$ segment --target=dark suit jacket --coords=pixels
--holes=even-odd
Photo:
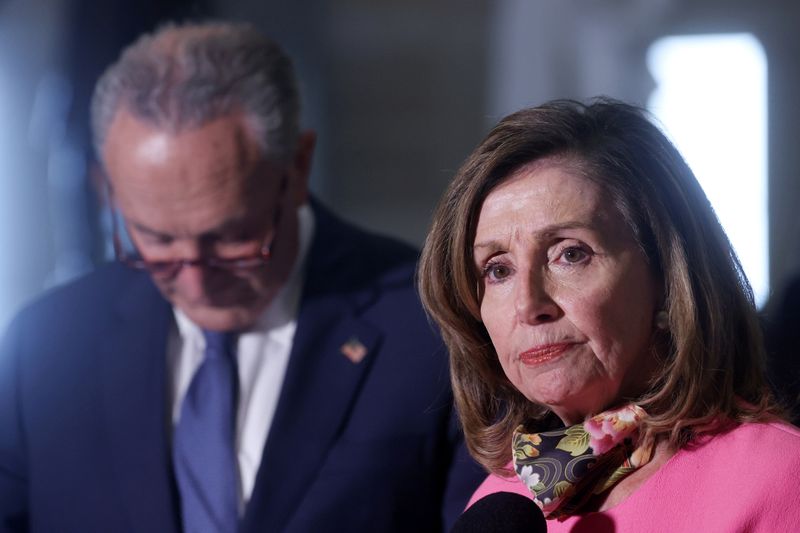
[[[438,531],[453,522],[482,475],[465,454],[453,418],[445,351],[420,308],[412,282],[416,253],[405,245],[363,232],[338,220],[315,203],[316,226],[290,362],[253,491],[240,532],[283,532]],[[174,315],[148,277],[113,263],[76,282],[53,291],[22,312],[11,325],[0,350],[0,531],[75,532],[176,532],[180,530],[178,499],[170,458],[165,347]],[[355,337],[369,349],[366,357],[356,365],[341,354],[341,345]]]
[[[774,300],[767,305],[768,312],[761,315],[764,330],[767,352],[767,365],[768,375],[777,397],[787,409],[793,423],[800,424],[800,277],[794,277],[781,292],[773,296]]]

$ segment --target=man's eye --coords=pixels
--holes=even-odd
[[[167,246],[171,245],[174,241],[173,237],[167,235],[153,234],[143,234],[140,238],[142,242],[147,245],[156,246]]]
[[[258,240],[263,240],[263,232],[257,228],[249,227],[241,227],[243,228],[233,229],[220,234],[217,239],[218,242],[222,244],[230,244],[234,245],[241,244],[248,244]]]
[[[242,232],[234,233],[235,234],[224,235],[219,238],[219,242],[225,244],[239,244],[248,242],[253,239],[253,236],[250,232],[246,232]]]

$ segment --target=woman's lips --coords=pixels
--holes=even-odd
[[[519,358],[522,363],[526,365],[538,365],[549,361],[560,356],[574,345],[576,343],[557,343],[538,346],[519,354]]]

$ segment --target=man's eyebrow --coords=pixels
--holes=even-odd
[[[128,224],[134,228],[138,232],[146,234],[161,239],[170,239],[174,237],[174,236],[151,228],[141,223],[134,221],[128,220]]]
[[[201,239],[223,235],[227,232],[236,231],[244,227],[247,220],[247,216],[236,216],[227,219],[217,226],[205,230],[198,234],[192,235],[192,237]],[[139,232],[160,239],[172,239],[181,238],[181,236],[157,230],[137,221],[130,221],[129,219],[128,223]]]

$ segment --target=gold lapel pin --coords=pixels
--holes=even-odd
[[[352,337],[340,347],[340,352],[354,364],[361,362],[367,353],[367,349],[359,339],[355,337]]]

